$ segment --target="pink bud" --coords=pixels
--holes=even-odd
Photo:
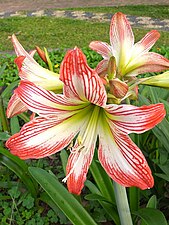
[[[127,84],[126,83],[122,81],[117,78],[113,79],[109,81],[110,89],[110,93],[113,95],[117,98],[123,98],[127,93],[129,88]]]

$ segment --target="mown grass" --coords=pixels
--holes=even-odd
[[[91,41],[95,40],[99,40],[109,42],[109,23],[104,23],[89,21],[84,21],[64,18],[44,17],[28,17],[24,18],[15,17],[11,18],[7,18],[0,20],[0,51],[8,51],[13,50],[13,46],[7,37],[15,33],[22,44],[27,50],[34,48],[36,44],[41,47],[45,47],[49,49],[54,49],[62,47],[65,48],[71,48],[75,46],[82,47],[87,47]],[[165,46],[169,45],[169,36],[167,32],[160,31],[162,37],[157,41],[156,47],[160,48],[161,46]],[[136,42],[140,39],[150,30],[140,29],[133,29],[135,36]]]
[[[130,15],[151,17],[161,19],[169,19],[169,5],[130,5],[126,6],[122,6],[104,7],[93,7],[75,8],[68,8],[65,10],[76,10],[92,12],[105,13],[115,13],[120,11],[126,14]]]

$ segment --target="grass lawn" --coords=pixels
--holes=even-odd
[[[109,42],[109,23],[104,23],[78,20],[61,18],[47,17],[43,17],[39,18],[35,17],[28,17],[24,18],[14,17],[12,18],[0,19],[0,51],[7,51],[13,50],[13,46],[7,37],[15,33],[19,40],[26,49],[31,49],[35,47],[35,45],[52,49],[61,48],[59,47],[71,48],[75,46],[82,47],[87,47],[91,41],[95,40],[99,40]],[[157,41],[156,47],[167,46],[169,45],[169,37],[168,32],[164,32],[160,31],[162,37]],[[142,38],[149,30],[134,28],[135,37],[136,41]]]

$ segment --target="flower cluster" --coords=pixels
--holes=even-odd
[[[37,116],[21,128],[20,132],[10,137],[6,143],[6,147],[10,149],[11,153],[18,156],[22,159],[36,159],[49,156],[61,150],[67,146],[70,152],[66,169],[67,173],[64,181],[67,181],[68,190],[73,193],[80,194],[85,182],[87,173],[93,157],[95,149],[97,149],[99,161],[107,173],[113,180],[126,187],[136,186],[142,189],[151,188],[154,182],[150,169],[141,151],[130,138],[128,135],[132,133],[140,134],[152,128],[163,120],[165,113],[164,105],[162,103],[139,107],[125,104],[119,104],[125,99],[133,96],[133,92],[137,97],[137,85],[141,82],[149,82],[137,79],[136,75],[148,72],[158,72],[169,68],[169,60],[156,53],[148,52],[159,37],[159,33],[155,30],[150,32],[143,38],[138,43],[134,44],[134,39],[131,27],[124,14],[120,13],[116,13],[112,19],[110,29],[110,41],[111,45],[98,41],[94,41],[90,43],[90,48],[96,51],[103,56],[103,59],[94,70],[88,66],[85,56],[81,50],[77,47],[67,52],[61,64],[60,75],[43,68],[33,59],[33,53],[27,53],[13,34],[12,40],[17,56],[16,63],[19,69],[19,74],[21,81],[18,87],[15,91],[9,103],[7,111],[8,118],[28,109],[37,114]],[[73,143],[70,148],[70,143]]]

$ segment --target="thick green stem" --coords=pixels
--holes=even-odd
[[[116,203],[120,219],[121,225],[133,225],[133,224],[132,220],[129,206],[128,202],[127,195],[125,187],[124,187],[120,185],[115,182],[114,183],[114,187]]]
[[[3,102],[3,100],[1,96],[0,97],[0,116],[2,124],[3,131],[5,131],[10,132],[10,131],[7,120],[5,113]]]

